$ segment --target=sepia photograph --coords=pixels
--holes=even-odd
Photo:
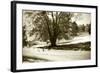
[[[22,22],[23,20],[22,29],[22,37],[23,49],[22,53],[23,63],[29,62],[29,63],[33,62],[37,62],[60,61],[69,61],[82,60],[86,60],[91,59],[91,40],[90,42],[91,34],[91,13],[73,12],[49,11],[43,11],[27,10],[23,10],[22,13]]]
[[[97,67],[97,15],[97,6],[80,5],[66,4],[48,3],[34,2],[16,1],[12,1],[11,6],[11,68],[12,72],[34,71],[45,70],[64,69],[76,68],[93,67]]]

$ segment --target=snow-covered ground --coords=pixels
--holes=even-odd
[[[30,48],[32,49],[26,49],[22,50],[24,51],[23,55],[25,56],[34,57],[45,59],[52,61],[62,61],[75,60],[83,60],[90,59],[90,54],[91,56],[90,51],[80,51],[82,50],[77,51],[67,50],[68,51],[64,50],[49,50],[49,51],[45,49],[45,51],[43,51],[40,49],[36,50],[38,49],[34,49]]]
[[[86,60],[91,58],[91,52],[90,51],[86,51],[76,50],[78,51],[70,50],[58,50],[50,49],[52,50],[44,49],[44,52],[43,49],[37,47],[45,46],[48,44],[43,43],[45,44],[35,45],[33,47],[29,48],[23,48],[23,56],[35,57],[48,60],[53,61],[62,61],[77,60]],[[67,40],[68,43],[63,43],[63,45],[68,44],[74,44],[82,42],[80,43],[85,42],[91,41],[90,40],[90,36],[88,35],[84,35],[86,36],[78,36],[76,37],[72,40]],[[57,44],[62,45],[62,42],[67,42],[65,40],[61,40],[60,43]]]
[[[61,40],[56,42],[58,46],[59,45],[74,44],[87,42],[90,41],[91,41],[91,36],[86,33],[86,34],[74,37],[74,38],[70,40],[71,39],[67,40],[63,39]],[[41,47],[45,46],[50,45],[50,43],[48,44],[45,42],[41,42],[37,41],[38,43],[38,45],[34,45],[33,48],[36,47]]]
[[[61,42],[57,44],[62,45],[66,44],[64,45],[69,44],[74,44],[86,42],[90,41],[91,39],[90,35],[86,34],[78,36],[77,36],[71,40],[67,40],[67,41],[64,39],[63,39],[58,42]],[[63,42],[67,42],[68,43],[63,43]]]

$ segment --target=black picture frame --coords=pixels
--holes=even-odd
[[[98,7],[97,6],[83,5],[79,5],[69,4],[65,4],[51,3],[38,2],[34,2],[22,1],[11,1],[11,70],[12,72],[16,72],[31,71],[36,71],[49,70],[62,69],[66,69],[81,68],[96,67],[98,66],[98,55],[97,57],[98,53],[98,48],[97,50],[98,46],[97,48],[98,44],[97,41],[98,43],[97,39],[98,41],[97,29],[98,25],[97,27],[98,23]],[[95,49],[96,47],[96,52],[95,50],[96,54],[95,57],[96,55],[95,64],[94,65],[90,65],[78,66],[62,67],[56,67],[48,68],[44,68],[30,69],[23,69],[17,70],[16,66],[17,68],[17,61],[16,63],[17,58],[16,60],[17,54],[16,56],[17,49],[16,51],[17,47],[16,49],[17,45],[16,46],[17,42],[16,44],[17,38],[17,33],[16,35],[17,30],[16,32],[17,24],[16,26],[17,21],[15,20],[17,20],[16,15],[17,17],[16,13],[17,9],[16,6],[17,8],[17,4],[25,4],[34,5],[38,5],[53,6],[60,6],[67,7],[65,6],[71,7],[75,7],[86,8],[95,9],[96,13],[95,17],[96,15],[96,23],[95,21],[96,26],[95,24],[96,30],[95,34],[96,40],[95,38],[96,42],[95,41],[96,46]]]

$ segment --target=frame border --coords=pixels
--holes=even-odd
[[[33,71],[37,71],[50,70],[65,69],[81,68],[87,68],[94,67],[98,67],[98,27],[97,29],[98,25],[98,6],[83,5],[68,4],[63,4],[55,3],[51,3],[39,2],[35,2],[21,1],[11,1],[11,71],[14,72],[18,72]],[[17,70],[16,68],[17,64],[16,59],[16,51],[17,53],[16,49],[17,45],[16,47],[16,5],[19,4],[28,4],[43,5],[56,6],[60,6],[75,7],[90,8],[95,8],[96,10],[96,16],[95,14],[96,18],[96,27],[95,25],[96,29],[96,43],[95,41],[96,47],[96,64],[94,65],[87,65],[81,66],[67,67],[58,67],[46,68],[32,69],[27,69]]]

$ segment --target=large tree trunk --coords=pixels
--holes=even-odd
[[[58,38],[53,37],[50,39],[51,47],[57,46],[56,45],[56,39]]]

